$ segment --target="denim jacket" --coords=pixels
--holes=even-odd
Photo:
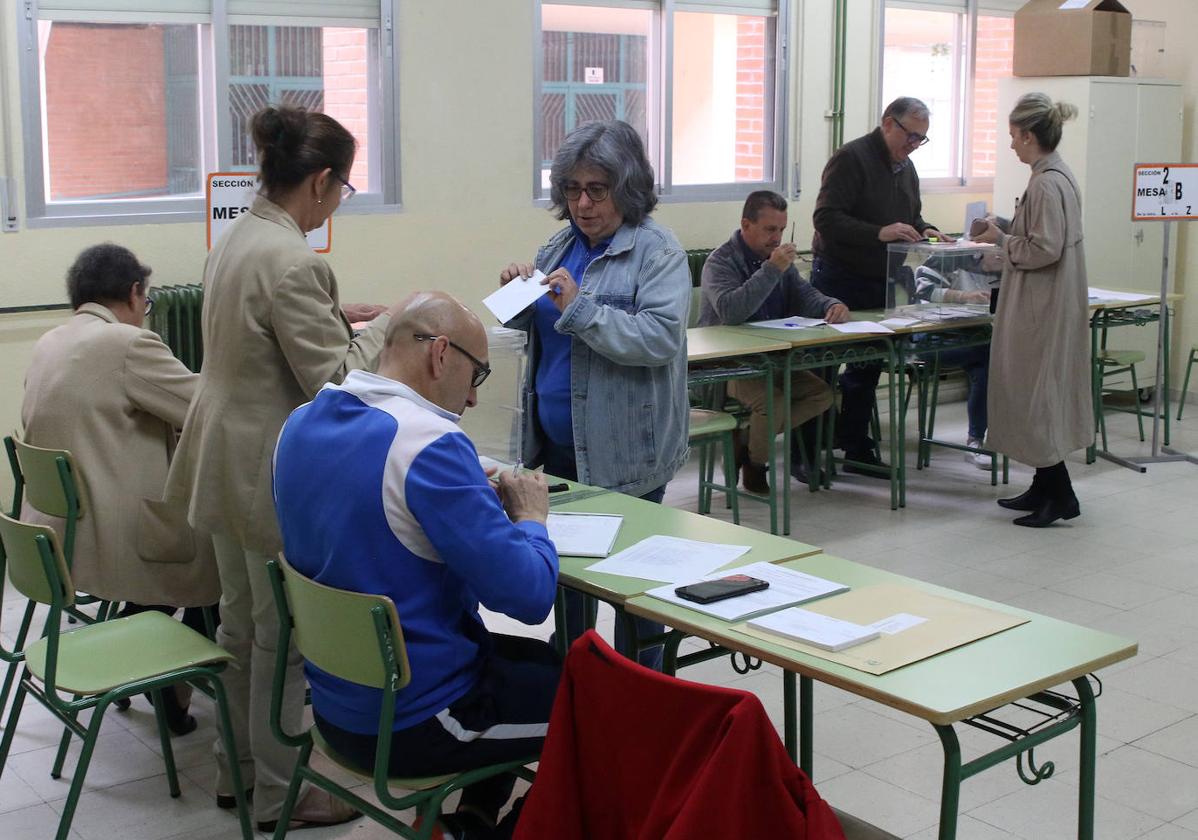
[[[555,324],[556,331],[571,336],[571,413],[579,482],[640,496],[668,482],[688,457],[688,420],[686,326],[692,286],[684,251],[672,233],[646,218],[639,226],[625,225],[618,229],[606,251],[591,263],[583,278],[576,278],[581,291]],[[537,464],[541,445],[533,380],[538,362],[531,307],[506,325],[530,332],[530,356],[524,388],[524,462]],[[536,256],[536,267],[547,273],[559,264],[575,239],[572,227],[555,234]]]

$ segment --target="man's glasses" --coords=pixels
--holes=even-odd
[[[610,186],[602,183],[589,183],[584,186],[573,182],[564,182],[561,186],[562,192],[568,201],[577,201],[585,191],[590,200],[596,203],[604,201],[610,193]]]
[[[341,192],[341,201],[348,201],[356,194],[357,190],[345,179],[338,175],[334,174],[334,177],[342,183]]]
[[[931,140],[927,135],[911,132],[895,117],[891,117],[902,131],[907,132],[906,140],[908,145],[914,145],[920,148]]]
[[[491,374],[491,368],[451,340],[447,339],[449,345],[468,358],[473,366],[473,373],[471,381],[471,388],[479,388]],[[415,341],[435,341],[439,336],[428,334],[414,334]]]

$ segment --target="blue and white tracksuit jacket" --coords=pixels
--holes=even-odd
[[[553,605],[558,569],[557,554],[544,526],[533,522],[511,523],[481,468],[474,445],[456,424],[460,417],[433,404],[399,382],[356,369],[339,385],[326,384],[313,401],[293,411],[281,431],[274,458],[274,494],[286,558],[295,569],[328,586],[389,596],[397,606],[413,680],[397,696],[394,729],[406,729],[435,715],[470,690],[490,652],[490,638],[478,612],[479,603],[531,625],[543,621]],[[306,663],[314,710],[335,726],[358,733],[376,733],[381,691],[342,681]]]

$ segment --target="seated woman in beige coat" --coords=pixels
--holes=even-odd
[[[72,570],[77,589],[109,601],[129,603],[128,612],[140,605],[157,605],[165,611],[190,606],[186,620],[203,632],[199,608],[219,600],[219,582],[210,539],[198,538],[187,523],[185,507],[161,501],[177,429],[181,427],[198,380],[153,332],[143,329],[150,272],[127,248],[103,243],[82,251],[67,274],[67,289],[75,314],[68,322],[44,334],[35,345],[26,380],[22,414],[25,441],[39,447],[69,450],[77,467],[85,501],[84,513],[78,523]],[[181,735],[195,728],[195,722],[167,692],[167,715],[172,731]],[[61,525],[26,506],[23,518]]]

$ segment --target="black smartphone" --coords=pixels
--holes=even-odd
[[[676,595],[684,599],[704,604],[763,590],[769,587],[769,582],[741,574],[734,574],[718,579],[677,587],[675,591]]]

